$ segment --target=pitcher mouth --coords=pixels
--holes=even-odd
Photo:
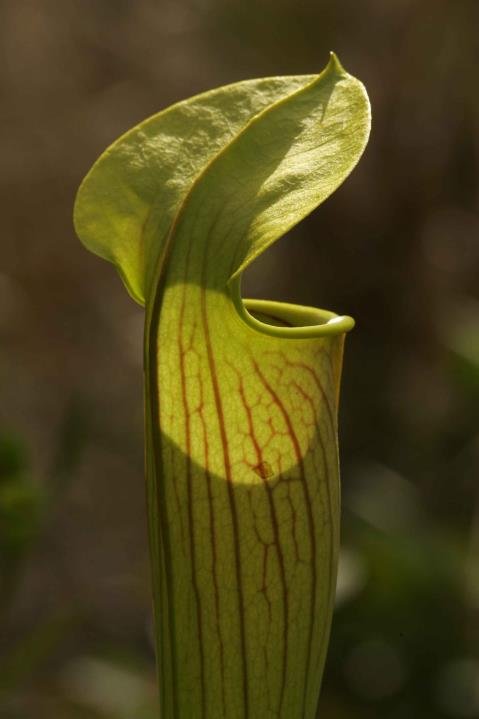
[[[350,331],[355,323],[352,317],[338,315],[334,312],[312,307],[267,300],[251,299],[242,299],[241,304],[235,303],[242,318],[246,323],[259,331],[277,336],[303,338],[339,335]]]

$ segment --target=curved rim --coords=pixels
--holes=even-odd
[[[333,312],[313,307],[259,299],[245,299],[241,298],[240,278],[236,278],[230,287],[233,302],[240,319],[252,328],[262,333],[278,337],[289,338],[317,338],[327,336],[341,335],[353,329],[355,322],[353,318],[347,315],[341,316]],[[251,313],[257,313],[279,319],[293,326],[280,326],[264,322],[256,317]]]

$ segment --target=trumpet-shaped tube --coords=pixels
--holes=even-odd
[[[240,274],[261,252],[317,206],[344,180],[361,156],[369,131],[369,106],[364,88],[333,57],[321,75],[263,79],[231,85],[187,100],[146,121],[119,140],[96,163],[79,190],[75,208],[76,231],[88,248],[116,264],[131,295],[146,307],[145,342],[147,497],[162,719],[315,719],[333,606],[339,538],[339,485],[337,435],[337,406],[344,336],[354,321],[326,311],[266,301],[241,299]]]

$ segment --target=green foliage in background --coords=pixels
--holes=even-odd
[[[31,480],[25,449],[20,441],[3,433],[0,437],[0,579],[2,590],[0,596],[2,608],[6,608],[10,599],[17,576],[30,547],[38,532],[43,497],[41,491]]]

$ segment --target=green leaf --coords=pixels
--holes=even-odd
[[[132,130],[101,157],[80,188],[74,215],[78,234],[90,249],[115,262],[132,296],[146,303],[145,367],[147,487],[162,719],[269,718],[312,719],[316,713],[333,606],[339,534],[339,497],[336,414],[344,335],[353,325],[353,319],[313,308],[240,298],[240,274],[260,253],[329,196],[355,166],[367,141],[370,121],[369,106],[363,85],[345,72],[334,55],[321,75],[260,80],[225,87],[179,104]]]

